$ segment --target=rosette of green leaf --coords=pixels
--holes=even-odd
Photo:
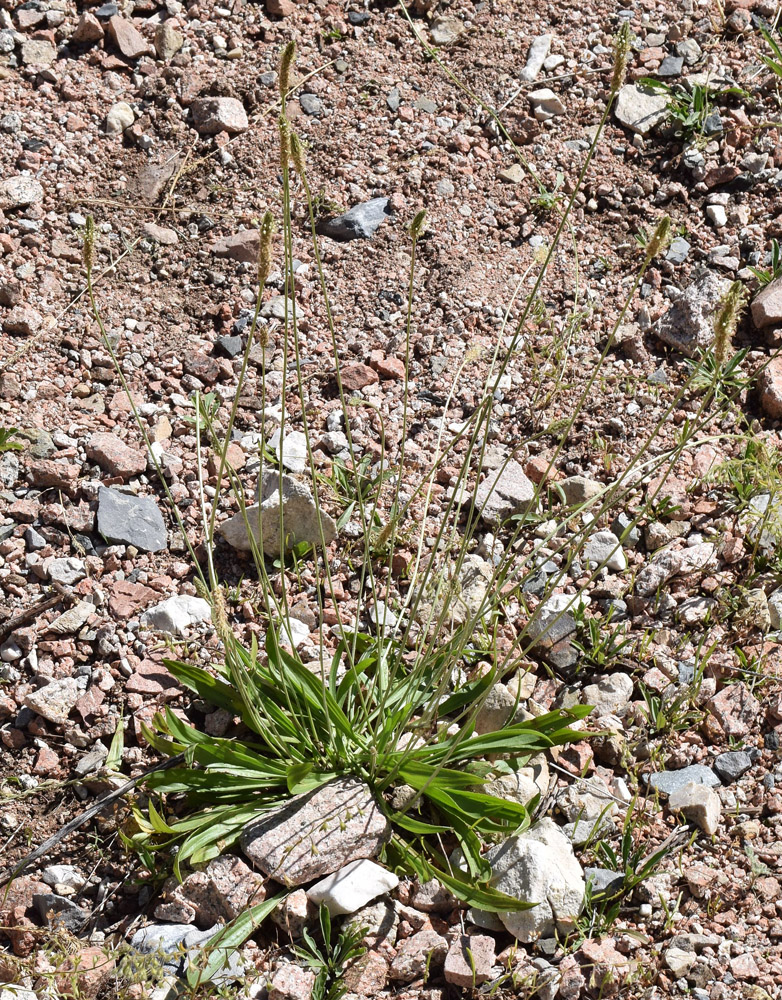
[[[188,663],[165,661],[169,670],[197,696],[240,717],[249,732],[247,740],[216,738],[201,732],[166,708],[143,733],[154,749],[167,756],[185,753],[185,765],[151,775],[146,786],[150,794],[146,816],[136,809],[137,832],[128,841],[145,853],[178,845],[174,865],[179,878],[184,864],[201,865],[236,842],[245,826],[294,795],[309,792],[338,777],[351,775],[369,784],[394,833],[384,852],[387,864],[426,879],[436,877],[464,902],[486,909],[511,910],[525,905],[493,889],[483,851],[488,838],[507,837],[530,825],[530,808],[483,792],[484,782],[512,762],[583,736],[570,727],[589,712],[587,705],[553,712],[482,735],[475,734],[476,705],[494,679],[484,676],[443,697],[440,656],[402,670],[401,647],[393,640],[362,638],[365,648],[353,667],[337,679],[348,639],[343,640],[334,657],[326,685],[292,653],[280,647],[274,631],[268,631],[264,658],[255,644],[249,649],[229,639],[223,677]],[[444,836],[461,848],[467,871],[452,871],[439,843]],[[391,792],[400,784],[415,791],[404,811],[391,808]],[[413,737],[400,749],[400,735]],[[177,818],[177,799],[186,810]]]

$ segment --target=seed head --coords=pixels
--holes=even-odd
[[[279,77],[279,90],[282,101],[284,102],[290,87],[290,74],[296,53],[296,45],[295,41],[290,41],[283,51],[280,62]]]
[[[721,303],[715,319],[714,329],[715,337],[714,358],[717,365],[721,368],[726,362],[740,317],[746,304],[747,292],[741,281],[736,280],[731,285]]]
[[[667,216],[663,216],[659,221],[647,244],[646,257],[646,261],[650,262],[664,250],[666,249],[670,238],[671,228],[671,219]]]
[[[625,20],[614,39],[614,56],[612,80],[610,89],[612,97],[616,94],[624,83],[626,74],[630,48],[631,35],[628,22]]]
[[[299,136],[295,133],[291,133],[290,139],[291,157],[294,166],[300,177],[304,178],[305,172],[305,158],[303,146]]]
[[[426,210],[422,210],[417,213],[412,222],[409,230],[411,238],[415,241],[420,237],[424,229],[426,218]]]

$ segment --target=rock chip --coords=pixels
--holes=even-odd
[[[442,15],[435,18],[430,29],[430,36],[433,43],[438,46],[447,46],[453,44],[466,30],[464,24],[459,18],[452,15]]]
[[[459,987],[470,990],[492,978],[492,971],[495,961],[496,946],[494,938],[487,935],[454,935],[445,959],[444,968],[444,975],[447,982]]]
[[[367,859],[360,859],[349,863],[342,868],[320,880],[306,891],[310,901],[317,905],[324,903],[332,916],[353,913],[377,897],[394,889],[399,883],[398,877],[379,865]]]
[[[176,595],[148,610],[141,615],[141,624],[153,629],[170,634],[182,636],[194,625],[211,619],[211,608],[207,600],[189,595]]]
[[[350,393],[359,391],[369,385],[378,383],[379,379],[378,373],[372,368],[366,365],[358,363],[343,366],[340,370],[340,374],[343,390]]]
[[[478,485],[475,495],[475,503],[484,521],[493,527],[498,527],[512,516],[526,513],[535,503],[535,486],[525,474],[520,464],[511,459],[505,466],[501,467]]]
[[[693,357],[698,351],[710,348],[714,340],[714,321],[715,315],[730,286],[730,282],[709,271],[704,271],[691,282],[681,295],[657,322],[653,330],[658,339],[689,357]]]
[[[96,462],[111,475],[126,479],[144,472],[147,466],[146,454],[140,450],[131,448],[115,434],[103,432],[97,432],[90,437],[86,444],[86,454],[89,459]]]
[[[153,497],[142,497],[101,486],[98,493],[97,530],[110,544],[122,544],[133,545],[142,551],[155,552],[165,549],[167,542],[166,531],[161,512]]]
[[[620,544],[619,540],[613,532],[608,530],[600,530],[591,535],[585,543],[582,554],[584,562],[588,567],[595,568],[605,565],[609,570],[621,572],[627,568],[627,560]]]
[[[448,949],[448,944],[445,938],[432,929],[424,929],[402,940],[397,946],[397,951],[390,968],[390,976],[393,981],[412,982],[423,977],[427,970],[436,968],[444,962]]]
[[[336,217],[319,221],[316,229],[320,234],[339,241],[348,241],[356,239],[370,239],[382,223],[391,213],[389,205],[390,199],[381,197],[355,206],[345,213]]]
[[[102,40],[104,36],[104,31],[102,26],[96,17],[92,14],[88,12],[84,12],[77,23],[70,40],[72,43],[81,44],[92,44]]]
[[[769,326],[782,323],[782,278],[776,278],[759,291],[752,301],[751,308],[752,319],[757,329],[764,329]]]
[[[527,635],[530,641],[531,649],[546,662],[560,670],[567,671],[574,667],[578,661],[580,655],[573,642],[576,636],[576,621],[571,611],[562,611],[550,606],[548,601],[539,606],[527,627]]]
[[[85,563],[76,557],[62,557],[60,558],[52,558],[45,560],[43,568],[51,581],[67,586],[72,586],[86,577]]]
[[[665,795],[670,795],[687,784],[695,783],[711,787],[716,787],[720,785],[720,780],[711,768],[700,764],[696,764],[678,770],[657,772],[649,775],[647,779],[649,787]]]
[[[712,835],[717,832],[721,815],[721,801],[714,789],[702,784],[694,782],[688,782],[671,793],[669,797],[669,806],[673,811],[682,812],[686,818],[693,821],[708,835]]]
[[[184,43],[184,35],[170,24],[165,22],[157,27],[154,38],[154,45],[156,53],[159,59],[168,62],[182,47]]]
[[[177,245],[179,241],[179,237],[174,230],[160,226],[152,222],[148,222],[143,225],[143,232],[146,238],[161,245],[170,246]]]
[[[268,985],[268,1000],[311,1000],[315,978],[315,974],[312,970],[287,962],[283,962],[277,966]],[[282,2],[282,0],[275,0],[275,2]]]
[[[583,476],[576,475],[566,478],[557,484],[562,491],[566,502],[569,506],[582,504],[601,495],[607,488],[601,483]]]
[[[707,707],[719,724],[727,737],[740,739],[748,736],[761,708],[760,703],[742,681],[726,686],[707,702]]]
[[[150,53],[150,46],[132,22],[116,14],[109,19],[107,29],[108,35],[125,58],[133,60]]]
[[[49,865],[41,872],[41,879],[48,885],[54,887],[61,885],[77,890],[81,889],[87,884],[87,880],[83,873],[76,867],[72,865],[63,864]]]
[[[22,43],[21,50],[21,56],[23,64],[27,66],[35,66],[48,67],[52,65],[57,57],[57,49],[53,43],[45,39],[27,39]]]
[[[241,511],[219,526],[219,532],[232,547],[241,551],[251,551],[253,544],[246,528],[249,523],[256,546],[262,543],[263,554],[270,559],[278,557],[281,551],[301,542],[320,545],[321,537],[317,505],[308,487],[303,483],[287,475],[282,476],[282,493],[279,492],[279,474],[273,470],[267,470],[264,474],[261,492],[261,501],[246,508],[247,522]],[[333,541],[337,534],[336,523],[328,513],[321,509],[320,520],[326,545]],[[280,531],[280,504],[283,508],[283,535]]]
[[[33,904],[46,926],[55,930],[65,930],[77,935],[81,932],[90,916],[90,914],[66,897],[53,893],[42,893],[33,895]]]
[[[752,766],[752,757],[745,751],[729,751],[721,754],[715,758],[713,768],[724,783],[729,784],[739,780]]]
[[[658,93],[634,84],[627,84],[620,89],[614,108],[614,112],[618,121],[636,133],[645,136],[668,117],[668,99],[666,95]]]
[[[32,336],[40,329],[43,317],[37,310],[28,305],[18,305],[8,312],[3,321],[3,330],[8,334],[23,336]]]
[[[28,694],[24,700],[24,705],[48,721],[57,724],[62,724],[67,722],[70,712],[75,705],[81,693],[75,678],[67,677],[51,681],[46,685]]]
[[[629,675],[617,672],[600,678],[596,683],[588,685],[583,689],[582,700],[584,704],[594,705],[592,714],[597,717],[609,715],[620,715],[628,705],[632,696],[634,685],[633,679]]]
[[[549,53],[553,37],[551,34],[543,34],[532,39],[527,54],[527,61],[525,67],[521,70],[520,77],[523,81],[530,82],[536,79]]]
[[[39,203],[43,200],[44,192],[43,188],[39,181],[29,176],[20,175],[8,177],[0,182],[0,210],[6,210],[26,207]]]
[[[223,131],[233,134],[244,132],[250,127],[244,106],[238,99],[227,97],[204,97],[194,100],[191,106],[194,126],[200,134],[212,135]]]
[[[216,257],[229,258],[241,262],[254,263],[258,260],[260,241],[259,229],[244,230],[223,238],[213,243],[209,249]]]
[[[488,856],[493,871],[492,884],[495,888],[521,900],[538,903],[532,909],[519,912],[503,912],[498,915],[508,931],[525,944],[558,932],[566,933],[571,929],[583,903],[585,886],[582,870],[573,852],[572,844],[551,819],[544,819],[526,833],[512,837],[489,851]]]
[[[134,112],[127,102],[121,101],[113,105],[106,116],[105,128],[106,134],[117,134],[123,132],[134,124],[135,118]]]
[[[339,870],[353,860],[375,857],[389,834],[389,823],[376,804],[368,786],[352,777],[332,781],[313,792],[296,796],[288,803],[267,813],[244,829],[240,842],[242,851],[252,862],[269,876],[288,886],[300,885]]]

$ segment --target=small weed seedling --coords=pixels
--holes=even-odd
[[[344,973],[348,966],[367,951],[362,942],[367,928],[344,926],[336,935],[336,941],[331,941],[334,935],[329,910],[325,904],[321,904],[319,911],[319,919],[322,943],[318,943],[307,928],[303,930],[303,944],[293,948],[299,958],[303,959],[316,974],[312,992],[312,1000],[338,1000],[349,990],[344,980]]]
[[[769,269],[754,267],[750,266],[749,270],[754,274],[762,288],[769,284],[782,275],[782,256],[779,243],[777,239],[772,239],[771,244]]]

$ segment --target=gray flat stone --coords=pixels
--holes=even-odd
[[[745,751],[730,751],[720,754],[714,761],[714,769],[723,782],[729,784],[741,778],[752,766],[752,757]]]
[[[150,497],[140,497],[101,486],[98,495],[97,530],[110,544],[123,544],[132,545],[143,551],[156,552],[166,548],[167,540],[166,530],[162,515],[156,501]]]
[[[649,775],[646,779],[650,787],[665,795],[669,795],[688,784],[693,783],[714,787],[720,785],[720,780],[711,768],[700,764],[696,764],[674,771],[663,771]]]

